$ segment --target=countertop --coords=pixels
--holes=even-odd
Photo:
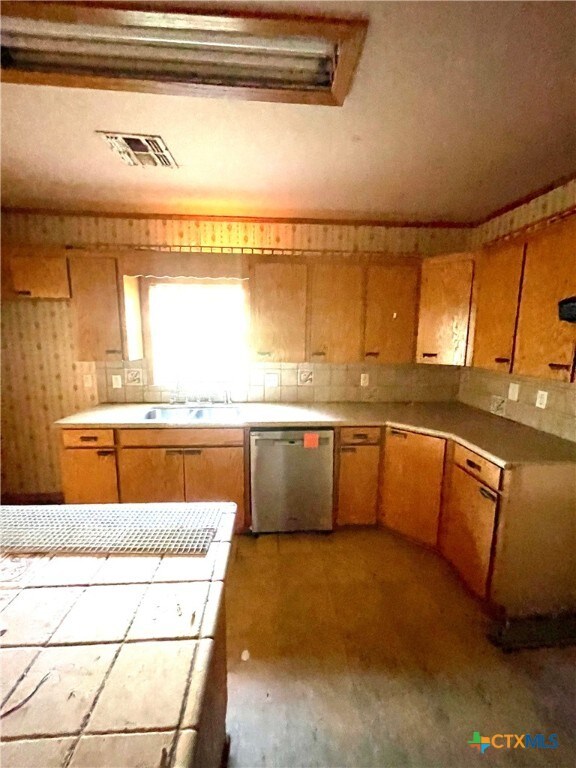
[[[187,768],[197,740],[210,662],[214,649],[234,516],[226,513],[219,528],[222,533],[210,546],[205,556],[97,555],[22,556],[5,554],[0,560],[0,649],[2,696],[2,764],[6,766],[45,765],[78,768],[117,765],[168,765],[162,754],[174,753],[174,768]]]
[[[165,407],[161,403],[104,405],[66,417],[56,422],[57,427],[76,428],[160,428],[293,427],[391,426],[453,439],[502,467],[508,467],[518,464],[543,464],[565,462],[576,462],[576,444],[463,404],[450,402],[415,403],[336,403],[294,404],[258,403],[236,404],[240,411],[239,417],[228,420],[209,421],[205,420],[188,423],[148,420],[144,418],[146,412],[155,407]]]

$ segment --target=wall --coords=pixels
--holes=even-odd
[[[567,383],[523,377],[477,369],[461,369],[458,400],[474,407],[487,411],[491,411],[517,422],[576,442],[576,385]],[[536,408],[535,403],[538,389],[548,392],[547,409]],[[519,396],[518,401],[507,400],[509,384],[513,382],[519,383]]]
[[[115,250],[124,246],[186,251],[199,249],[219,251],[246,249],[283,251],[287,255],[297,251],[332,252],[356,252],[369,251],[396,254],[417,253],[427,255],[466,250],[509,235],[576,206],[576,182],[571,182],[473,229],[466,227],[451,228],[229,221],[179,217],[133,217],[54,215],[7,211],[3,216],[3,242],[79,246]],[[63,301],[4,302],[2,317],[2,417],[3,447],[2,480],[4,493],[51,493],[59,490],[59,468],[52,424],[57,419],[103,400],[126,398],[126,394],[108,388],[110,372],[104,364],[76,363],[72,349],[69,302]],[[250,399],[311,401],[330,400],[448,399],[455,397],[481,408],[489,408],[491,395],[502,391],[502,377],[464,370],[459,390],[456,372],[429,366],[374,366],[367,370],[377,372],[369,388],[358,387],[361,366],[315,365],[315,385],[294,386],[294,366],[273,366],[270,370],[279,370],[281,386],[275,391],[263,389],[262,368],[252,367],[247,380],[238,387]],[[568,395],[553,395],[550,410],[536,414],[528,402],[507,405],[507,417],[570,438],[562,413],[570,413],[573,399]],[[129,399],[155,401],[170,396],[144,386],[130,389]],[[546,381],[539,386],[552,392],[552,385]],[[564,398],[564,410],[553,405]],[[85,375],[93,376],[86,386]],[[520,390],[528,395],[528,385]]]

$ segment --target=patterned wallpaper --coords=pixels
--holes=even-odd
[[[53,422],[62,417],[97,404],[95,364],[74,362],[70,305],[68,301],[25,300],[4,302],[2,308],[2,493],[51,493],[60,491],[59,455]],[[90,376],[90,386],[86,385],[85,376]]]
[[[6,211],[2,219],[2,240],[11,243],[116,248],[124,246],[164,249],[217,248],[252,248],[357,252],[416,253],[431,255],[475,248],[576,206],[576,181],[572,181],[532,201],[475,228],[427,228],[365,225],[246,222],[169,217],[123,218],[109,216],[53,215]],[[94,364],[74,361],[69,302],[63,301],[26,301],[4,302],[2,313],[2,487],[4,493],[52,493],[60,490],[57,442],[51,424],[61,417],[97,403],[97,372]]]

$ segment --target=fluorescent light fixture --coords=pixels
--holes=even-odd
[[[235,96],[275,101],[340,104],[349,88],[366,30],[366,22],[361,20],[300,19],[292,17],[205,16],[168,12],[146,12],[133,3],[124,6],[98,7],[73,3],[5,2],[2,6],[2,66],[4,81],[161,92]]]

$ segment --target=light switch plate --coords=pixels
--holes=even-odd
[[[279,375],[274,372],[265,373],[264,383],[266,388],[275,388],[279,386]]]
[[[369,374],[367,373],[362,373],[360,377],[360,386],[363,387],[367,387],[369,384]]]
[[[535,402],[537,408],[546,409],[548,393],[547,391],[538,390],[536,398],[536,404]]]
[[[508,399],[512,401],[518,401],[519,397],[519,384],[514,382],[509,384],[508,393]]]
[[[117,389],[122,388],[122,376],[120,375],[112,375],[111,377],[112,383],[112,387],[113,389]]]

